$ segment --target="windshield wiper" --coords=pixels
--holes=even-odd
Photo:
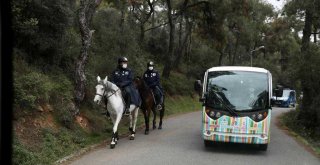
[[[232,114],[236,116],[239,116],[236,112],[225,103],[216,92],[211,92],[213,93],[215,98],[218,99],[219,102]]]

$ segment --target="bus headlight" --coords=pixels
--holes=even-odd
[[[254,120],[256,119],[256,114],[254,114],[250,117]]]
[[[215,113],[214,111],[210,111],[209,115],[210,117],[214,117]]]
[[[259,112],[253,113],[247,116],[251,117],[250,118],[256,122],[259,122],[263,120],[268,116],[268,112],[266,111],[262,111],[264,112]]]
[[[221,117],[221,113],[219,112],[216,113],[216,118],[217,118]]]

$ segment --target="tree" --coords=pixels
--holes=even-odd
[[[301,62],[299,70],[299,78],[304,97],[303,97],[301,109],[302,109],[299,114],[299,118],[302,122],[301,124],[307,128],[313,130],[312,132],[319,132],[320,128],[319,126],[320,116],[320,112],[317,107],[319,100],[318,96],[320,91],[318,86],[320,81],[320,79],[317,75],[316,71],[320,70],[320,68],[313,65],[313,62],[316,61],[320,57],[315,56],[319,50],[319,46],[313,45],[310,39],[314,27],[318,27],[319,18],[320,14],[320,2],[311,0],[305,1],[299,1],[296,0],[288,2],[285,6],[285,13],[289,16],[294,16],[296,19],[303,18],[303,35],[301,40],[301,44],[300,55]],[[319,137],[319,133],[312,133],[318,135]]]
[[[169,24],[169,45],[167,57],[167,61],[165,65],[163,70],[162,75],[165,78],[169,78],[172,67],[173,60],[174,56],[175,36],[174,37],[175,31],[175,27],[172,16],[172,11],[171,0],[166,0],[167,6],[167,16]]]
[[[85,95],[85,86],[86,84],[85,67],[88,60],[88,51],[91,44],[92,37],[94,30],[91,30],[90,27],[91,21],[96,9],[99,5],[101,2],[101,0],[80,0],[79,21],[80,30],[82,43],[82,47],[80,51],[80,54],[76,62],[75,75],[75,99],[76,107],[75,114],[79,113],[79,110],[80,104],[83,100]]]

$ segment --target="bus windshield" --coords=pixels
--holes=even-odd
[[[242,71],[214,71],[208,73],[207,85],[206,90],[207,88],[206,94],[207,93],[205,102],[207,106],[217,109],[230,111],[230,109],[237,111],[251,111],[264,109],[268,108],[269,102],[269,98],[268,77],[267,73],[254,72]]]

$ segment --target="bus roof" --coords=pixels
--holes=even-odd
[[[235,66],[222,66],[218,67],[213,67],[207,70],[208,72],[215,71],[248,71],[255,72],[268,73],[269,71],[263,68],[253,67],[236,66]]]

